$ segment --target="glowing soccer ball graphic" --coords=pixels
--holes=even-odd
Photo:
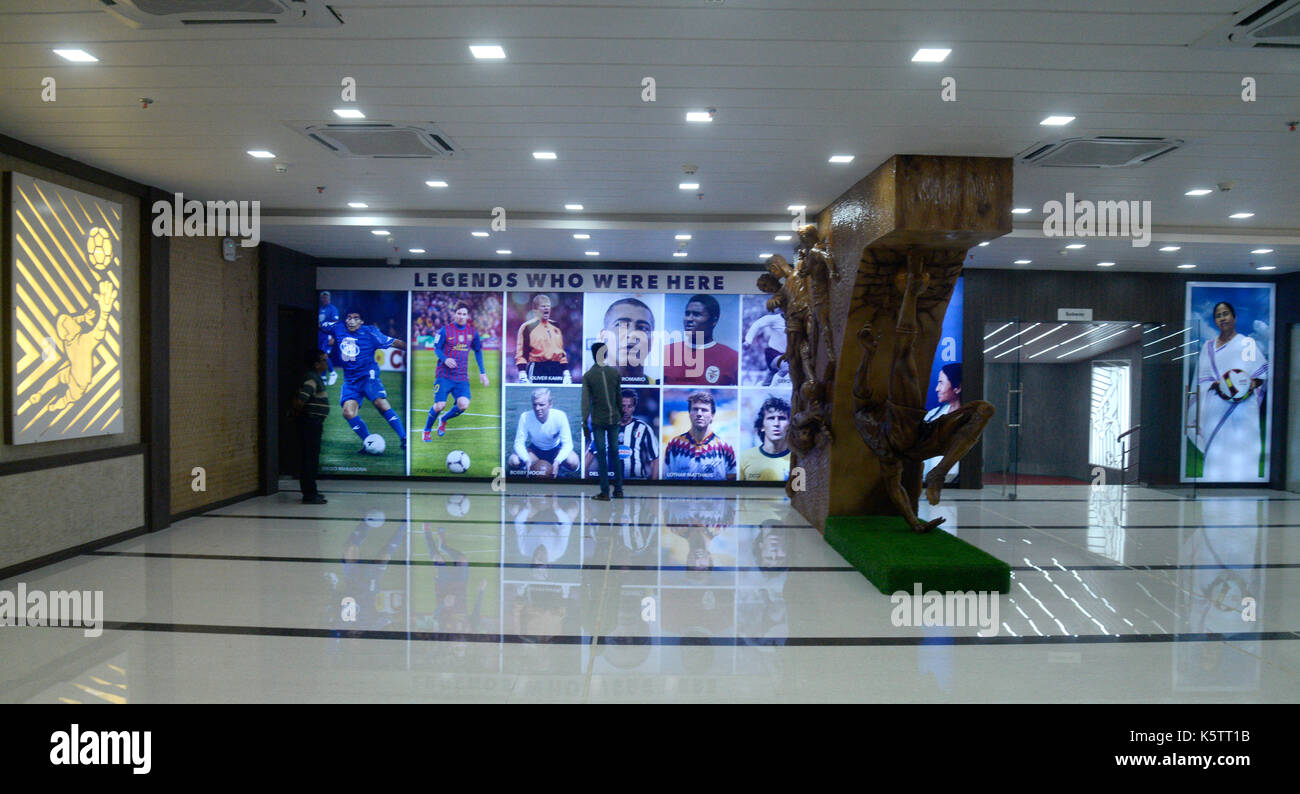
[[[363,440],[363,446],[366,452],[373,455],[380,455],[385,451],[386,445],[385,439],[380,434],[370,434]]]
[[[1249,375],[1241,369],[1235,368],[1225,372],[1220,380],[1220,391],[1232,401],[1240,401],[1249,396],[1251,388],[1251,380]]]
[[[454,450],[447,455],[446,464],[447,469],[453,473],[463,473],[467,471],[470,465],[470,457],[462,450]]]
[[[468,514],[471,506],[470,500],[468,496],[464,494],[454,494],[447,497],[445,506],[448,514],[454,517],[462,517]]]
[[[101,227],[92,227],[88,235],[87,242],[87,253],[90,264],[97,270],[104,270],[113,259],[113,245],[109,233]]]

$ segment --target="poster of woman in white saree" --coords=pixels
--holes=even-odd
[[[1209,482],[1263,482],[1269,477],[1269,408],[1268,403],[1269,361],[1272,356],[1273,285],[1261,285],[1189,283],[1187,305],[1192,344],[1196,354],[1184,359],[1187,379],[1196,395],[1194,401],[1188,401],[1187,442],[1184,452],[1183,481]]]

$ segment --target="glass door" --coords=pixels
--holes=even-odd
[[[1018,494],[1021,420],[1024,402],[1024,386],[1021,369],[1024,339],[1039,323],[1024,323],[1014,320],[986,322],[983,338],[985,398],[994,405],[995,413],[984,433],[984,486],[996,488],[1007,500],[1015,500]]]

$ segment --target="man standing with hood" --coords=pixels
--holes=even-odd
[[[623,467],[619,457],[618,431],[621,418],[621,400],[620,395],[621,377],[619,370],[607,364],[607,345],[602,342],[595,342],[591,348],[594,364],[583,376],[581,407],[584,425],[590,423],[596,448],[595,464],[599,471],[600,493],[592,499],[599,501],[609,501],[609,474],[612,469],[614,475],[614,497],[623,498]]]

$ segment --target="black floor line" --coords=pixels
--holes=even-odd
[[[527,498],[531,496],[549,496],[553,495],[563,498],[581,498],[588,493],[586,487],[598,488],[598,483],[592,482],[578,490],[557,493],[516,491],[453,491],[449,492],[413,491],[408,494],[404,490],[384,491],[321,489],[322,495],[341,494],[403,496],[493,496],[520,498]],[[743,493],[751,489],[737,489],[738,493],[733,496],[710,496],[706,495],[666,496],[670,499],[710,500],[721,501],[740,499],[748,501],[760,501],[789,502],[789,496],[748,496]],[[659,499],[661,494],[649,495],[626,494],[623,499]],[[278,493],[301,493],[301,489],[290,489],[280,488]],[[577,483],[562,483],[561,485],[577,486]]]
[[[976,636],[838,637],[636,636],[472,634],[391,630],[343,629],[104,621],[102,629],[110,631],[140,631],[238,636],[266,636],[300,638],[377,640],[402,640],[418,642],[464,642],[535,645],[589,645],[598,640],[600,645],[640,645],[741,647],[750,646],[825,647],[874,647],[940,645],[1053,645],[1198,642],[1280,640],[1300,640],[1300,634],[1285,631],[1224,634],[1159,634],[980,637]]]
[[[1100,564],[1024,566],[1011,566],[1012,571],[1046,571],[1050,572],[1099,571],[1251,570],[1300,568],[1300,563],[1263,563],[1259,564],[1154,564],[1146,565]],[[345,564],[341,558],[284,556],[97,550],[86,552],[84,556],[107,556],[173,559],[331,564]],[[450,567],[462,564],[472,568],[501,569],[606,570],[605,564],[549,564],[473,561],[458,563],[431,560],[369,559],[351,561],[357,565],[380,565]],[[849,565],[828,566],[715,566],[703,572],[710,573],[745,572],[785,573],[790,572],[851,572],[857,570]],[[607,566],[610,570],[675,572],[698,570],[686,566],[618,563]]]

